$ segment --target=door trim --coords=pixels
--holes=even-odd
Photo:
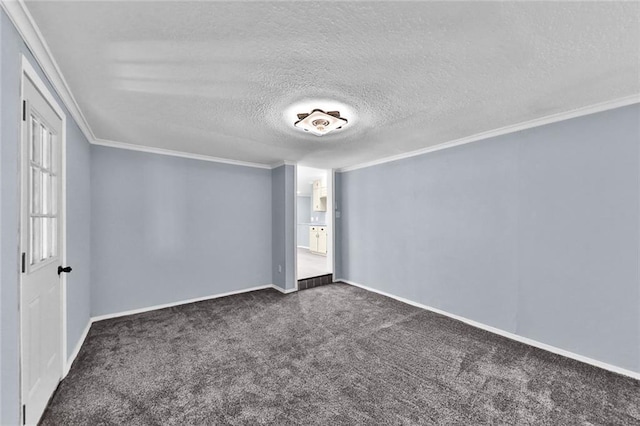
[[[327,233],[327,267],[331,270],[332,280],[336,282],[336,272],[335,227],[336,220],[335,215],[336,208],[335,191],[335,175],[336,169],[325,169],[319,168],[317,169],[325,171],[327,180],[327,203],[325,215],[326,220],[326,224],[330,232]],[[295,291],[299,291],[298,263],[297,248],[302,246],[298,246],[298,225],[297,212],[298,190],[298,174],[297,172],[298,164],[294,162],[294,222],[293,226],[294,238],[294,255],[295,285]]]
[[[297,206],[298,196],[297,198],[298,181],[297,172],[298,164],[294,162],[293,167],[294,167],[293,171],[294,175],[293,192],[294,198],[293,207],[294,211],[293,216],[293,220],[294,256],[294,262],[293,266],[294,270],[294,285],[295,283],[294,291],[299,291],[298,276],[298,263],[297,248],[298,234],[297,230],[298,226],[297,211]]]
[[[63,265],[67,265],[67,221],[66,188],[66,115],[60,104],[55,98],[30,61],[23,54],[21,58],[20,93],[18,105],[21,117],[22,113],[24,94],[24,79],[28,78],[38,90],[57,115],[61,118],[62,125],[60,139],[61,162],[60,166],[61,192],[61,203],[60,208],[61,218],[61,237],[60,260]],[[67,320],[66,291],[67,279],[66,274],[61,274],[60,293],[61,361],[61,380],[68,374],[67,364]],[[24,204],[22,186],[22,168],[24,164],[22,156],[22,139],[24,128],[27,122],[21,118],[20,135],[18,140],[20,156],[20,178],[18,182],[18,189],[20,193],[20,212],[18,224],[18,234],[21,240],[23,215],[22,208]],[[22,418],[22,382],[23,370],[22,319],[20,314],[19,324],[20,354],[19,359],[20,403],[19,410]],[[19,279],[19,314],[22,310],[22,288],[23,274],[20,268]],[[19,262],[24,247],[20,246]]]
[[[336,204],[335,195],[335,173],[334,169],[326,169],[327,177],[327,206],[326,221],[329,231],[327,234],[327,265],[331,272],[332,278],[332,282],[335,281],[335,243],[334,239],[335,235],[335,208]]]
[[[336,170],[331,168],[328,172],[329,174],[328,181],[331,181],[331,188],[328,189],[331,203],[331,212],[329,216],[330,224],[329,222],[330,228],[329,239],[331,246],[331,266],[332,282],[336,282],[336,261],[337,257],[336,242],[336,219],[337,204],[336,195],[335,176]]]

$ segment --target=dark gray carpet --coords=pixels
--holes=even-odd
[[[321,424],[445,424],[468,425],[491,424],[597,424],[640,424],[640,382],[552,354],[471,327],[463,323],[345,284],[331,284],[284,296],[274,290],[265,290],[95,323],[67,378],[62,382],[43,418],[43,425],[88,425]]]

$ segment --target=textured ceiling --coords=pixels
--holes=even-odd
[[[87,2],[26,2],[96,137],[102,139],[260,163],[290,160],[314,167],[342,167],[386,157],[556,113],[640,93],[640,3],[584,2],[489,3],[479,2]],[[337,101],[350,123],[343,129],[319,138],[294,128],[295,104],[330,106]]]

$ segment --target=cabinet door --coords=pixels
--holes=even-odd
[[[322,181],[318,180],[313,182],[312,199],[312,203],[313,211],[326,211],[326,187],[321,187],[321,182]],[[324,188],[324,196],[321,194]]]
[[[309,247],[310,251],[317,252],[318,250],[318,235],[317,228],[315,227],[310,227],[309,243]]]
[[[317,248],[317,252],[324,254],[328,253],[327,252],[327,229],[323,227],[318,229],[318,233]]]
[[[320,193],[320,189],[314,189],[313,192],[312,203],[313,201],[313,211],[326,211],[326,196],[325,198],[321,198]]]

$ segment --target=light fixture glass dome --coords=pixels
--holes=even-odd
[[[301,113],[297,114],[299,119],[294,125],[317,136],[322,136],[332,131],[342,128],[342,126],[349,122],[345,119],[340,117],[339,111],[331,111],[325,112],[319,109],[315,109],[308,113]]]

